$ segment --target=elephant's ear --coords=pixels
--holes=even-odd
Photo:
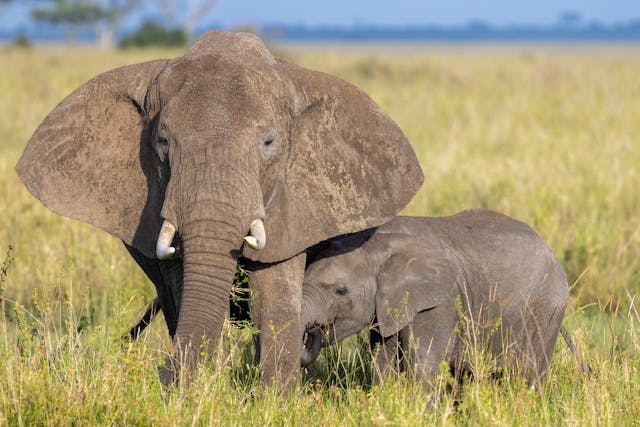
[[[382,336],[387,337],[396,333],[407,326],[417,313],[434,308],[455,296],[456,286],[456,272],[449,260],[443,256],[442,252],[437,246],[425,241],[421,243],[413,236],[390,234],[386,238],[394,244],[394,255],[390,257],[378,275],[378,288],[376,296],[376,313],[379,324],[379,329]]]
[[[106,231],[138,249],[147,256],[154,257],[154,241],[143,241],[142,235],[159,230],[160,199],[150,162],[149,144],[143,142],[146,137],[142,108],[149,83],[163,68],[167,61],[157,60],[111,70],[95,77],[66,97],[42,122],[29,141],[16,167],[16,171],[30,192],[53,212],[89,223]]]
[[[267,247],[259,252],[249,250],[244,253],[250,258],[268,262],[288,258],[314,244],[332,237],[380,225],[398,213],[412,198],[423,182],[423,175],[411,145],[397,125],[363,92],[353,85],[335,77],[280,61],[277,66],[284,79],[290,82],[294,100],[294,116],[290,134],[290,150],[285,169],[271,196],[266,199],[266,217]]]

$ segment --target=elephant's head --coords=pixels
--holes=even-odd
[[[95,77],[68,96],[45,119],[30,140],[16,169],[31,193],[53,211],[92,224],[116,236],[150,258],[176,256],[171,243],[176,232],[182,244],[179,255],[184,260],[184,289],[175,340],[199,345],[202,339],[219,337],[238,254],[263,262],[274,262],[292,257],[321,240],[383,223],[405,206],[424,180],[412,148],[401,131],[381,109],[359,89],[335,77],[312,71],[274,58],[260,39],[252,35],[214,31],[205,34],[181,57],[170,60],[156,60],[115,69]]]
[[[370,325],[375,316],[377,284],[378,260],[383,260],[384,255],[378,254],[370,248],[370,239],[375,236],[376,228],[372,228],[363,231],[335,238],[323,243],[321,248],[309,258],[310,263],[306,269],[302,291],[303,295],[302,324],[304,331],[301,359],[302,366],[307,366],[316,359],[322,347],[338,342]]]

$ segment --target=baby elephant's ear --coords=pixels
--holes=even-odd
[[[419,312],[434,308],[455,296],[455,288],[456,274],[450,263],[435,247],[428,244],[416,244],[417,239],[404,235],[397,235],[397,241],[404,241],[397,247],[405,247],[389,259],[378,277],[378,290],[376,296],[376,311],[380,332],[384,338],[395,334],[407,326]]]

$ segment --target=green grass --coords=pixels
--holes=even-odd
[[[573,288],[565,322],[595,372],[591,378],[583,377],[566,346],[559,340],[547,380],[540,392],[531,391],[516,376],[494,381],[481,377],[464,384],[457,405],[447,391],[433,408],[429,402],[430,390],[412,384],[403,375],[372,386],[369,357],[362,336],[333,349],[324,351],[293,394],[284,398],[260,384],[251,365],[250,331],[227,327],[222,350],[199,368],[191,388],[166,392],[157,382],[157,370],[170,346],[164,323],[158,318],[137,343],[123,346],[119,338],[136,321],[155,292],[118,241],[93,227],[54,215],[28,194],[12,170],[25,144],[38,123],[69,92],[95,74],[122,64],[178,55],[177,51],[100,52],[87,49],[1,49],[0,59],[0,253],[0,425],[122,424],[137,425],[405,425],[428,424],[507,425],[631,425],[640,419],[640,303],[640,145],[640,60],[634,48],[598,48],[589,49],[512,48],[436,48],[414,52],[360,52],[325,49],[288,54],[302,65],[339,75],[366,90],[400,125],[417,151],[427,182],[404,213],[418,215],[447,215],[472,206],[500,210],[534,226],[550,245],[565,268]]]

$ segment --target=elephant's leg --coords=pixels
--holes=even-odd
[[[397,335],[393,335],[386,338],[383,338],[378,335],[380,338],[374,351],[375,360],[373,368],[373,379],[374,383],[379,384],[387,375],[398,375],[402,368],[402,357],[400,345]]]
[[[295,385],[300,373],[300,362],[303,332],[301,324],[302,320],[302,286],[304,275],[306,254],[302,253],[292,258],[279,263],[261,266],[250,273],[250,286],[252,294],[252,317],[255,325],[261,332],[259,340],[258,349],[263,381],[281,386],[283,390],[289,390]]]
[[[162,295],[158,294],[162,304],[162,308],[169,330],[170,335],[173,339],[176,330],[181,306],[183,286],[183,273],[184,275],[183,260],[180,258],[159,261],[159,267],[164,281],[164,285],[162,289]],[[169,310],[169,314],[164,310]]]
[[[542,381],[548,369],[563,318],[565,309],[564,304],[555,304],[551,301],[545,300],[541,303],[536,302],[525,307],[522,322],[510,322],[511,319],[507,320],[506,327],[513,331],[521,330],[518,341],[507,354],[507,364],[509,368],[521,373],[532,387],[540,389]]]
[[[129,333],[123,336],[123,340],[130,341],[136,341],[141,333],[147,328],[161,309],[159,298],[155,298],[149,306],[139,322],[134,326],[130,329]]]
[[[155,286],[170,336],[173,337],[175,333],[177,324],[180,301],[182,273],[182,259],[164,261],[148,258],[134,248],[125,244],[125,246],[135,261],[140,266],[147,276]]]
[[[455,335],[454,331],[458,319],[455,308],[445,304],[430,310],[426,310],[417,314],[409,326],[400,332],[400,338],[409,369],[415,369],[416,379],[422,382],[429,382],[440,373],[440,365],[443,360],[449,362],[454,360]]]

